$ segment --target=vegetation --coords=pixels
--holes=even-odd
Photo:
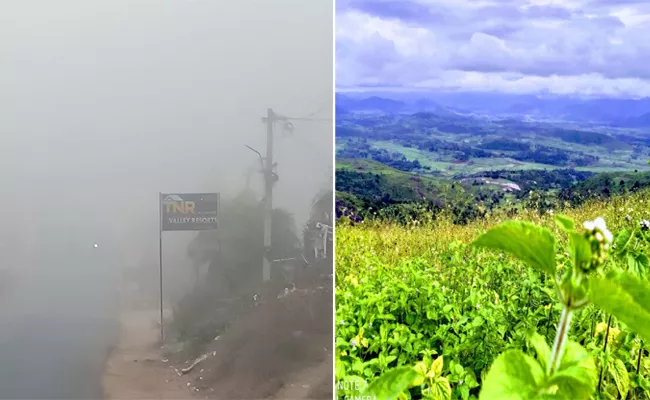
[[[337,119],[337,167],[336,336],[338,397],[366,395],[384,399],[407,398],[457,399],[625,399],[650,398],[649,362],[643,340],[650,340],[650,302],[647,298],[650,242],[650,172],[647,166],[650,142],[643,132],[602,126],[487,118],[459,114],[438,106],[435,112],[422,112],[413,105],[391,103],[375,98],[359,104],[349,101]]]
[[[650,171],[640,172],[625,171],[595,174],[591,172],[566,169],[544,170],[494,170],[465,176],[461,175],[451,179],[406,173],[392,169],[373,161],[344,159],[338,161],[336,178],[337,198],[337,216],[353,215],[360,220],[378,215],[391,216],[400,221],[413,214],[411,210],[424,208],[435,216],[443,209],[451,209],[457,223],[464,224],[498,210],[506,210],[512,215],[517,215],[523,207],[544,214],[550,210],[559,211],[567,205],[577,206],[591,199],[606,199],[616,195],[636,192],[650,186]],[[514,183],[519,189],[511,189]]]
[[[355,223],[343,216],[337,226],[336,279],[336,382],[356,382],[352,385],[339,385],[337,396],[367,394],[378,398],[491,399],[529,399],[650,398],[650,361],[645,343],[650,339],[650,286],[646,280],[650,267],[650,190],[641,190],[624,196],[612,195],[606,200],[590,199],[577,206],[567,206],[560,218],[524,206],[514,220],[507,209],[497,209],[462,226],[454,223],[452,211],[444,210],[434,216],[423,207],[417,215],[402,223],[381,215]],[[601,216],[608,226],[599,221],[581,227],[581,223]]]
[[[348,112],[337,117],[337,158],[371,159],[406,172],[432,173],[463,164],[467,165],[492,163],[497,166],[506,166],[513,163],[521,168],[581,168],[600,172],[604,168],[612,170],[629,170],[643,167],[650,152],[650,140],[642,134],[623,134],[612,128],[602,128],[603,132],[598,132],[593,129],[578,129],[557,124],[511,120],[490,120],[450,113],[417,112],[413,113],[362,113]]]
[[[165,340],[165,355],[172,364],[182,367],[184,362],[201,357],[201,368],[186,377],[202,394],[211,389],[225,398],[249,398],[282,397],[284,382],[292,382],[306,365],[313,366],[317,371],[318,380],[312,383],[307,396],[311,398],[332,398],[332,355],[322,350],[326,345],[331,352],[332,334],[332,319],[333,305],[332,292],[333,252],[323,253],[323,230],[332,226],[332,192],[325,190],[313,199],[309,220],[299,232],[289,213],[281,209],[273,209],[272,245],[269,250],[264,247],[264,203],[251,192],[245,191],[223,202],[219,230],[199,233],[189,246],[188,252],[198,265],[208,264],[208,272],[197,277],[196,285],[174,306],[173,315]],[[265,254],[271,262],[271,280],[262,281],[262,259]],[[333,248],[330,242],[325,249]]]
[[[271,270],[271,284],[265,285],[262,281],[261,265],[264,252],[264,207],[252,192],[244,191],[222,205],[220,225],[220,230],[200,232],[188,247],[189,255],[197,265],[208,263],[208,274],[198,281],[194,291],[187,294],[174,308],[173,331],[179,341],[189,340],[196,351],[214,339],[215,332],[220,332],[242,313],[242,309],[254,303],[252,296],[285,284],[286,274],[279,263]],[[313,257],[313,235],[316,222],[332,225],[332,192],[326,190],[316,195],[311,208],[311,218],[298,235],[294,221],[287,211],[280,209],[273,210],[272,245],[268,255],[271,260],[302,260],[301,255],[310,261]]]
[[[493,179],[501,179],[517,183],[521,190],[517,193],[517,197],[522,198],[531,191],[548,191],[566,188],[572,188],[578,183],[583,182],[595,174],[588,171],[579,171],[568,169],[540,170],[503,170],[487,171],[469,176],[476,178],[483,177]]]

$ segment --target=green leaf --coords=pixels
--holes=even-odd
[[[568,232],[573,232],[575,228],[575,224],[573,220],[573,219],[563,215],[556,215],[555,217],[555,221],[558,226],[559,227],[564,230]]]
[[[422,385],[425,381],[428,370],[427,366],[424,362],[420,361],[414,367],[415,372],[416,370],[417,375],[415,379],[411,382],[409,383],[409,387],[416,387]]]
[[[451,400],[452,390],[449,382],[445,377],[440,377],[435,380],[430,388],[430,394],[432,399],[437,400]]]
[[[615,359],[610,365],[610,367],[608,371],[614,380],[619,393],[624,400],[627,396],[630,384],[630,380],[628,372],[623,361],[619,359]]]
[[[638,378],[639,387],[640,387],[644,390],[650,392],[650,380],[649,380],[646,378],[641,376],[637,376]]]
[[[617,236],[615,240],[615,245],[617,253],[618,252],[623,252],[627,247],[631,241],[633,237],[633,236],[627,229],[623,229]]]
[[[645,339],[650,341],[650,284],[636,277],[632,274],[628,272],[613,272],[607,273],[607,277],[598,277],[591,280],[589,298],[595,305],[610,313],[624,323],[633,331],[637,333]]]
[[[408,385],[419,376],[413,367],[400,367],[388,371],[372,382],[362,396],[370,396],[375,398],[378,400],[396,400],[400,394],[410,386]]]
[[[470,396],[470,389],[467,385],[463,385],[459,387],[458,390],[460,392],[462,400],[468,400]]]
[[[565,351],[558,369],[548,382],[548,387],[557,387],[556,398],[571,400],[586,400],[590,399],[596,389],[598,376],[596,366],[593,359],[582,346],[575,342],[569,341],[565,347]]]
[[[440,356],[433,361],[430,369],[427,375],[427,377],[431,378],[440,377],[442,374],[443,362],[444,364],[443,356]]]
[[[590,263],[592,256],[591,245],[589,241],[581,234],[577,233],[571,233],[569,238],[570,242],[570,253],[573,259],[574,265],[580,265],[584,263]]]
[[[539,363],[531,357],[518,350],[507,350],[496,358],[489,370],[483,383],[482,389],[479,395],[479,400],[491,400],[495,399],[508,400],[528,400],[534,398],[539,389],[539,385],[544,378],[544,372]]]
[[[644,276],[649,267],[650,261],[646,255],[642,253],[634,253],[630,252],[627,257],[628,265],[628,270],[634,274],[639,277]]]
[[[640,253],[637,257],[636,259],[637,263],[641,266],[641,271],[647,271],[650,266],[650,259],[644,254]]]
[[[337,361],[335,363],[335,371],[336,379],[338,380],[342,380],[342,379],[345,375],[346,374],[345,363],[341,361],[339,361],[340,357],[337,357]]]
[[[477,239],[473,244],[474,246],[503,251],[512,255],[531,266],[541,271],[554,275],[556,270],[555,256],[556,246],[556,239],[549,230],[538,226],[528,222],[514,221],[508,221],[488,231]]]
[[[427,366],[426,366],[425,362],[421,361],[414,366],[415,371],[419,374],[423,376],[425,376],[428,370]]]
[[[533,330],[529,335],[529,339],[530,345],[534,348],[538,358],[538,360],[544,371],[547,367],[551,357],[551,352],[550,348],[543,337]]]

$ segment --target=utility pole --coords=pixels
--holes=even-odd
[[[267,108],[267,116],[262,118],[262,121],[266,123],[267,129],[266,156],[262,158],[261,154],[249,146],[245,146],[257,153],[263,161],[263,169],[265,189],[264,206],[265,211],[264,228],[264,245],[263,268],[263,281],[269,281],[271,278],[271,267],[272,261],[270,258],[272,222],[273,206],[273,187],[278,178],[274,170],[275,165],[273,161],[273,150],[274,134],[273,130],[275,122],[282,121],[286,123],[286,127],[292,128],[290,120],[313,121],[333,121],[330,119],[306,118],[290,118],[276,114],[271,108]]]
[[[265,120],[267,127],[267,141],[265,163],[264,168],[265,198],[264,206],[265,210],[264,229],[264,245],[263,268],[263,281],[269,281],[271,277],[271,263],[269,259],[269,254],[271,247],[271,232],[273,205],[272,191],[273,187],[273,127],[275,120],[275,115],[272,109],[268,108]]]

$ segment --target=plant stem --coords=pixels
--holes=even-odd
[[[608,322],[605,336],[603,349],[603,353],[605,353],[607,348],[608,342],[609,332],[611,324],[612,318],[612,314],[610,314],[608,320]],[[601,368],[598,386],[598,392],[602,391],[601,390],[602,383],[606,365],[602,365]],[[606,354],[605,357],[606,359]]]
[[[562,311],[561,318],[559,322],[555,340],[549,365],[549,375],[552,375],[556,371],[559,366],[565,347],[568,335],[568,333],[572,316],[572,310],[568,307],[565,306]]]
[[[637,367],[636,372],[638,376],[640,372],[641,360],[643,352],[643,341],[641,340],[639,348],[639,352],[637,362]]]

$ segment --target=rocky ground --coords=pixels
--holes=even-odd
[[[125,307],[121,314],[122,332],[119,343],[109,358],[103,381],[106,399],[250,399],[333,399],[332,281],[331,276],[321,274],[319,278],[297,283],[281,290],[275,288],[244,308],[237,306],[237,313],[224,331],[215,333],[214,338],[198,352],[184,350],[184,343],[167,342],[162,347],[160,341],[159,310],[135,310]]]

